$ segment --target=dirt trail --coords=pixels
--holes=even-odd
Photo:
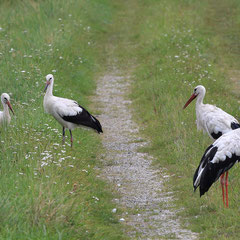
[[[139,136],[139,126],[133,121],[130,107],[131,101],[127,98],[131,79],[120,75],[122,74],[115,70],[98,79],[97,88],[97,95],[94,101],[100,106],[101,114],[99,117],[104,129],[103,139],[103,144],[106,149],[106,153],[103,157],[103,161],[104,165],[102,175],[106,179],[115,187],[120,194],[120,199],[114,200],[126,210],[119,220],[128,225],[128,234],[131,239],[197,239],[195,234],[181,227],[179,219],[177,219],[175,210],[171,210],[173,194],[163,189],[163,182],[168,180],[169,176],[162,169],[155,169],[151,166],[152,158],[149,154],[139,152],[138,149],[148,143]]]

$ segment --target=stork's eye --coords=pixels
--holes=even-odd
[[[4,96],[4,100],[7,101],[7,98],[5,97]]]
[[[49,79],[50,80],[52,80],[51,76]]]
[[[197,90],[197,88],[195,88],[194,91],[195,93]]]

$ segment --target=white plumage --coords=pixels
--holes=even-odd
[[[213,105],[208,104],[204,104],[203,101],[205,94],[206,90],[205,90],[204,86],[200,85],[194,89],[194,92],[187,102],[184,106],[184,108],[185,108],[190,104],[192,100],[196,98],[196,117],[197,129],[208,133],[209,137],[213,139],[214,140],[220,137],[221,135],[239,127],[240,127],[239,122],[232,116],[221,109]]]
[[[207,149],[204,154],[198,167],[194,175],[193,182],[194,189],[196,190],[197,187],[200,186],[200,196],[202,196],[220,176],[229,170],[236,162],[240,160],[240,129],[236,129],[227,133],[223,135],[219,138],[211,145]],[[228,207],[228,180],[226,175],[226,183],[225,181],[226,189],[226,204]],[[225,206],[224,195],[224,191],[223,194],[223,201]]]
[[[82,112],[82,108],[75,102],[74,101],[69,99],[52,96],[48,96],[47,92],[44,98],[44,106],[45,112],[52,115],[56,120],[60,122],[61,125],[68,129],[72,130],[77,127],[77,124],[75,124],[71,122],[66,121],[61,117],[66,116],[74,116]]]
[[[14,115],[14,113],[12,107],[10,103],[10,97],[7,93],[3,93],[1,96],[1,100],[3,107],[3,111],[0,111],[0,124],[6,123],[9,124],[11,120],[11,115],[10,117],[9,109],[11,110]]]
[[[44,105],[45,112],[51,114],[63,127],[63,142],[65,142],[65,128],[69,129],[71,137],[71,146],[73,141],[72,137],[72,130],[77,127],[82,126],[94,129],[99,133],[102,132],[102,128],[100,122],[85,109],[76,102],[76,101],[64,98],[53,96],[53,90],[54,78],[52,74],[48,74],[46,77],[47,82],[45,87],[46,93],[44,97],[43,105]]]
[[[211,163],[215,166],[222,166],[224,161],[228,165],[228,161],[225,160],[234,158],[234,151],[237,151],[236,145],[238,145],[238,136],[235,132],[231,134],[232,130],[234,130],[240,127],[239,122],[232,116],[221,109],[213,105],[208,104],[204,104],[203,101],[206,91],[204,86],[200,85],[194,89],[194,93],[192,95],[183,107],[185,109],[196,97],[196,117],[197,129],[208,133],[209,137],[214,140],[221,138],[220,144],[218,140],[206,150],[206,151],[194,176],[194,186],[195,190],[202,180],[205,183],[201,185],[210,185],[207,189],[200,187],[200,196],[204,194],[205,190],[206,192],[211,185],[211,184],[218,179],[220,175],[217,174],[216,179],[211,179],[208,177],[202,177],[203,174],[205,174],[205,165],[210,159],[208,155],[213,155],[214,150],[211,149],[219,149],[214,156]],[[221,178],[222,192],[224,205],[225,205],[224,188],[224,183],[226,188],[226,204],[228,207],[228,174],[227,170],[232,166],[231,164],[223,170],[217,173],[222,173]],[[226,171],[226,177],[224,182],[224,174]],[[224,135],[230,132],[227,136]],[[209,181],[206,184],[205,181]],[[211,166],[211,164],[208,165]]]

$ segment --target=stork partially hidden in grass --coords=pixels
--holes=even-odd
[[[213,105],[208,104],[204,104],[203,101],[206,91],[204,86],[200,85],[194,89],[194,91],[192,95],[183,107],[185,109],[196,97],[196,117],[197,129],[207,133],[211,139],[216,140],[224,134],[236,129],[240,127],[239,122],[232,116],[221,109]],[[226,172],[226,177],[224,182],[224,173],[221,175],[221,179],[222,191],[224,205],[225,205],[224,188],[224,183],[226,187],[226,202],[228,207],[228,191],[227,187],[228,183],[228,172]]]
[[[81,106],[75,101],[70,99],[53,96],[53,90],[54,78],[52,74],[48,74],[46,77],[47,82],[44,91],[46,91],[44,98],[43,104],[45,112],[51,114],[63,127],[63,143],[65,143],[65,128],[69,129],[70,134],[71,138],[71,148],[73,144],[72,130],[77,127],[85,127],[94,129],[96,132],[101,133],[103,132],[100,122],[85,109]]]
[[[11,115],[10,117],[9,109],[11,110],[14,115],[14,113],[12,107],[10,103],[10,96],[6,93],[2,93],[1,97],[1,101],[3,106],[3,111],[0,111],[0,124],[4,124],[5,123],[9,124],[11,120]]]

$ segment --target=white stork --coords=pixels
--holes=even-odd
[[[208,133],[209,137],[214,140],[218,139],[219,137],[228,132],[236,129],[240,127],[240,125],[238,121],[232,116],[221,109],[213,105],[208,104],[204,104],[203,101],[206,91],[204,86],[200,85],[196,87],[195,87],[194,91],[192,95],[183,107],[185,109],[196,97],[196,117],[197,129]],[[221,177],[221,181],[223,198],[224,205],[225,205],[224,196],[224,173]],[[226,186],[226,195],[227,193],[227,185],[228,171],[226,174],[225,184]]]
[[[193,177],[193,184],[195,191],[199,185],[200,187],[200,197],[206,192],[207,192],[213,183],[218,180],[218,178],[226,173],[226,205],[228,208],[228,170],[238,161],[240,161],[240,129],[236,129],[227,133],[223,135],[219,138],[211,145],[207,148]],[[225,206],[224,197],[223,199],[224,204]]]
[[[71,148],[73,143],[72,132],[71,132],[74,128],[82,126],[83,127],[91,128],[95,130],[99,133],[103,132],[100,122],[85,109],[76,102],[76,101],[64,98],[53,96],[53,90],[54,78],[52,74],[48,74],[46,77],[47,82],[44,91],[46,91],[44,98],[43,104],[45,112],[51,114],[63,127],[63,143],[65,143],[65,128],[69,129],[70,134],[71,138]]]
[[[3,106],[3,111],[0,111],[0,124],[6,123],[9,124],[11,120],[11,115],[10,117],[9,109],[11,110],[14,115],[14,113],[12,107],[10,103],[10,96],[6,93],[2,93],[1,97],[1,101]]]
[[[204,104],[203,101],[206,91],[204,86],[200,85],[194,89],[194,93],[192,95],[186,103],[183,108],[185,109],[192,101],[193,99],[197,98],[196,101],[196,117],[197,129],[208,133],[209,137],[215,140],[221,136],[229,131],[233,130],[240,127],[239,122],[232,116],[221,109],[213,105],[208,104]]]

